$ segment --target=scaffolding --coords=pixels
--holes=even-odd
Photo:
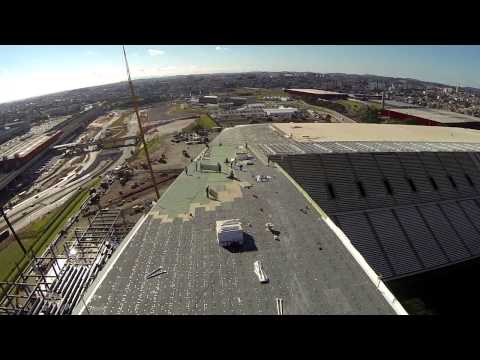
[[[87,228],[76,228],[72,240],[66,242],[60,254],[56,252],[54,242],[49,246],[42,256],[37,256],[31,251],[27,255],[32,259],[23,271],[19,271],[18,277],[13,282],[0,282],[1,290],[5,294],[0,303],[0,314],[23,315],[69,315],[86,290],[131,228],[125,221],[120,210],[100,210],[93,219],[88,218],[89,224]]]

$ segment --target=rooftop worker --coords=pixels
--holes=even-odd
[[[186,166],[184,170],[185,170],[185,174],[188,175],[188,167]]]

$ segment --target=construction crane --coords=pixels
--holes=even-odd
[[[158,188],[153,171],[148,150],[147,144],[145,139],[144,132],[141,121],[138,106],[137,97],[136,97],[130,73],[125,47],[126,46],[122,45],[125,63],[128,77],[128,81],[132,97],[133,104],[137,119],[138,125],[140,131],[140,135],[143,145],[151,177],[154,187],[156,194],[157,200],[159,200],[160,196]]]
[[[102,150],[107,150],[125,147],[137,146],[140,141],[140,138],[136,136],[127,136],[129,137],[113,138],[107,138],[95,141],[84,143],[71,143],[54,146],[53,149],[61,152],[65,151],[69,151],[75,154],[81,153],[94,152]]]

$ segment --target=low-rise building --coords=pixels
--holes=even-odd
[[[326,100],[334,100],[347,99],[349,94],[330,91],[315,89],[286,89],[285,92],[294,97],[307,98],[319,99]]]
[[[243,97],[229,97],[227,101],[233,103],[234,106],[239,106],[243,105],[247,102],[247,98]]]
[[[269,117],[277,119],[291,119],[295,113],[296,114],[298,110],[299,109],[290,107],[286,108],[280,107],[281,108],[268,109],[264,109],[264,111],[267,117]]]
[[[218,96],[210,95],[206,96],[201,96],[199,99],[199,103],[206,104],[217,104],[218,102]]]

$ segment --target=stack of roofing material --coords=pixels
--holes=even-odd
[[[226,220],[216,221],[216,225],[217,241],[220,246],[229,246],[233,244],[243,245],[244,240],[244,236],[242,227],[241,223],[239,219],[232,219]]]
[[[237,161],[250,160],[255,158],[250,154],[247,152],[241,151],[237,151],[236,154],[235,158]]]
[[[218,172],[219,170],[218,166],[218,162],[216,163],[204,161],[201,161],[200,164],[200,171],[211,171]]]

